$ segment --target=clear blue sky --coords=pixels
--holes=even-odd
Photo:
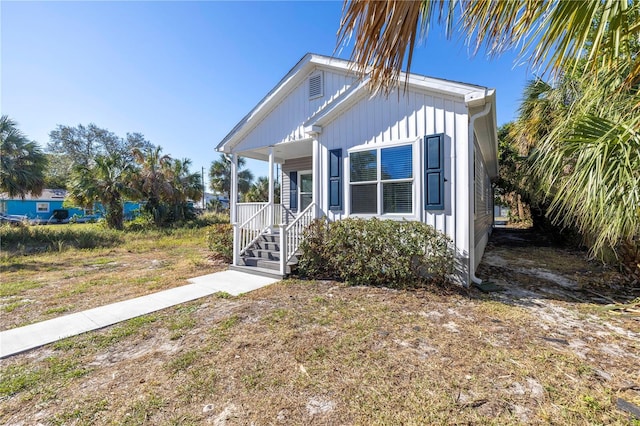
[[[22,2],[1,1],[0,5],[1,21],[1,113],[9,115],[27,136],[45,147],[49,140],[48,135],[58,124],[74,126],[92,122],[121,136],[129,132],[139,132],[173,158],[191,158],[194,172],[207,167],[218,157],[213,148],[233,127],[307,52],[331,55],[334,51],[342,6],[341,2]],[[480,54],[472,57],[460,41],[445,39],[436,28],[416,51],[411,72],[491,87],[497,89],[498,125],[514,119],[527,76],[527,65],[515,66],[515,55],[509,54],[490,60]],[[249,166],[257,176],[267,174],[266,163],[250,162]],[[337,55],[348,60],[349,46]]]

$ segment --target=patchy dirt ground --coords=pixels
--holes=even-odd
[[[453,288],[404,291],[379,288],[349,287],[333,282],[285,281],[237,298],[213,296],[3,360],[0,384],[0,423],[21,425],[54,424],[213,424],[218,425],[321,424],[640,424],[629,411],[640,404],[640,317],[633,311],[610,305],[612,300],[634,306],[639,289],[621,286],[617,274],[585,260],[583,253],[557,248],[531,233],[497,231],[477,274],[503,287],[505,291],[492,293]]]
[[[128,235],[129,240],[122,247],[87,250],[72,249],[61,252],[48,252],[23,256],[6,256],[2,259],[0,279],[0,331],[104,305],[187,284],[186,279],[222,270],[227,266],[221,262],[212,260],[203,237],[194,231],[185,231],[180,234],[158,235],[150,239]]]

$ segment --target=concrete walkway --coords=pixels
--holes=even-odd
[[[0,359],[57,341],[67,337],[102,328],[126,320],[213,294],[219,292],[226,292],[233,295],[237,295],[251,291],[276,282],[277,279],[263,277],[237,271],[228,270],[194,278],[188,280],[191,284],[104,306],[5,331],[0,332]]]

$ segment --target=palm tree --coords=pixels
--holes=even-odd
[[[131,195],[131,176],[134,171],[131,165],[123,160],[121,156],[115,153],[109,156],[96,156],[93,166],[77,165],[74,169],[69,187],[68,197],[75,204],[90,208],[97,202],[101,203],[105,211],[106,224],[110,228],[123,229],[123,204],[125,197]]]
[[[137,191],[139,198],[144,201],[144,209],[152,215],[155,223],[160,224],[165,220],[168,213],[165,202],[173,197],[174,191],[170,176],[170,171],[172,160],[169,155],[162,155],[162,147],[155,147],[144,150],[134,149],[132,152],[134,160],[138,164],[138,169],[133,179],[132,184],[133,188]]]
[[[45,171],[47,164],[47,158],[38,145],[34,142],[30,142],[18,128],[16,122],[10,119],[6,114],[0,117],[0,190],[6,193],[11,197],[19,196],[24,198],[27,193],[37,195],[41,194],[45,183]]]
[[[190,200],[198,200],[202,198],[204,189],[202,182],[202,178],[201,174],[197,172],[193,173],[189,170],[191,163],[191,159],[173,160],[170,171],[171,173],[171,182],[173,189],[173,196],[171,202],[171,209],[176,220],[181,220],[187,218],[189,210],[187,202]]]
[[[253,183],[248,191],[244,195],[244,202],[264,202],[268,201],[269,197],[269,182],[268,178],[263,176],[258,178],[256,182]],[[274,202],[279,205],[280,199],[280,186],[278,182],[274,182]]]
[[[372,87],[387,92],[395,87],[405,60],[408,72],[411,66],[414,47],[419,36],[426,37],[431,25],[435,21],[445,25],[447,35],[452,36],[454,27],[466,37],[466,42],[477,51],[484,46],[490,54],[498,54],[519,47],[521,56],[529,58],[534,67],[544,66],[557,74],[565,71],[568,63],[583,74],[596,69],[626,69],[626,74],[621,81],[629,88],[640,81],[640,57],[637,53],[637,38],[640,31],[639,14],[640,4],[633,0],[580,1],[531,1],[525,0],[497,1],[453,0],[447,2],[390,0],[377,2],[365,0],[346,0],[338,35],[338,46],[353,37],[355,42],[351,57],[361,72],[370,74]]]
[[[228,197],[230,196],[231,177],[231,161],[229,157],[224,154],[220,154],[220,158],[212,163],[209,171],[210,183],[210,187],[211,189]],[[238,161],[238,193],[243,194],[250,190],[253,179],[253,175],[251,171],[247,169],[242,170],[246,163],[245,159],[239,156]]]

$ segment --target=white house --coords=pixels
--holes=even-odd
[[[291,70],[231,131],[217,146],[217,150],[232,155],[232,170],[231,220],[234,225],[234,265],[277,269],[281,276],[288,272],[288,265],[298,247],[303,229],[312,219],[325,216],[332,221],[352,216],[415,220],[430,224],[450,237],[456,245],[459,280],[466,285],[478,281],[475,274],[492,228],[493,206],[491,179],[498,174],[495,89],[411,74],[406,79],[402,74],[400,88],[388,96],[372,94],[367,85],[369,78],[358,78],[349,61],[308,53]],[[270,161],[270,187],[274,188],[273,163],[281,164],[281,204],[273,204],[273,189],[268,203],[237,203],[236,166],[238,156]]]

